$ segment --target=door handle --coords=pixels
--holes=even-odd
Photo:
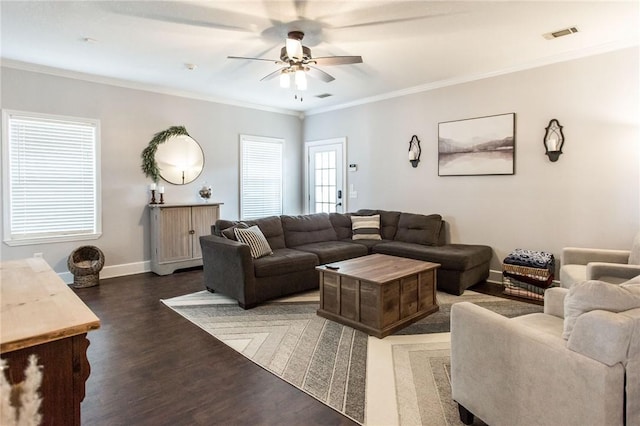
[[[340,202],[336,203],[336,206],[342,206],[342,204],[343,203]]]

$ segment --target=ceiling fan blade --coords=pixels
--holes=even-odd
[[[335,78],[329,74],[317,68],[313,67],[309,67],[309,69],[307,72],[311,77],[316,78],[325,82],[330,82],[334,80],[335,80]]]
[[[273,79],[279,76],[286,67],[277,70],[263,77],[260,81],[265,81]]]
[[[322,57],[314,58],[309,62],[314,62],[318,65],[326,66],[333,65],[338,65],[351,64],[362,63],[363,61],[361,56],[331,56],[329,57]]]
[[[265,61],[274,63],[279,65],[283,64],[280,60],[261,58],[247,57],[231,56],[227,56],[228,59],[235,59],[246,60],[261,61]]]

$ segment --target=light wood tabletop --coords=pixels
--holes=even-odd
[[[61,279],[42,258],[29,258],[0,263],[0,353],[3,353],[37,345],[80,334],[99,328],[100,322],[98,318]]]

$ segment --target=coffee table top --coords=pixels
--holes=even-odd
[[[399,279],[417,273],[440,267],[440,264],[412,259],[381,254],[374,254],[366,256],[360,257],[329,264],[338,267],[338,269],[330,269],[323,265],[316,267],[316,269],[325,273],[330,273],[373,282],[383,283]]]

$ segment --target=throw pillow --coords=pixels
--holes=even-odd
[[[352,230],[353,234],[351,239],[356,240],[364,239],[371,240],[381,240],[380,231],[380,215],[364,216],[351,216]]]
[[[257,225],[255,225],[245,229],[237,227],[233,230],[238,241],[249,245],[251,256],[256,259],[264,256],[273,254],[272,250],[266,238]]]
[[[617,285],[595,280],[590,280],[576,283],[570,288],[569,293],[565,298],[564,305],[564,322],[563,339],[569,339],[578,317],[584,313],[596,310],[603,310],[613,312],[620,312],[640,307],[640,288],[637,284]]]
[[[241,228],[245,229],[249,227],[246,223],[242,222],[240,222],[235,225],[225,229],[221,231],[222,236],[225,238],[232,240],[237,241],[234,230],[237,228]]]

